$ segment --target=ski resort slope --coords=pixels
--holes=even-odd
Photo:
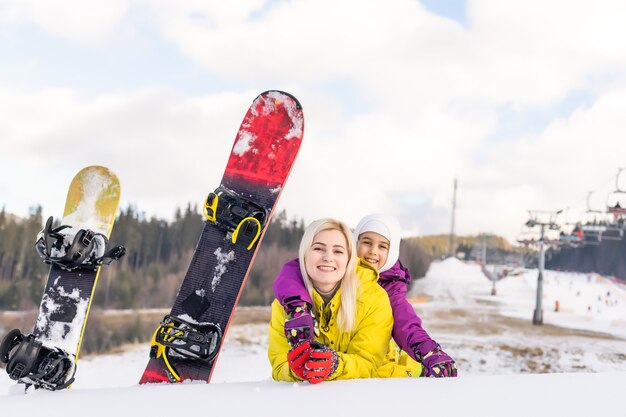
[[[619,402],[626,377],[626,344],[617,318],[624,307],[622,287],[602,277],[549,271],[545,275],[544,302],[546,326],[532,326],[530,322],[534,308],[537,271],[530,270],[497,282],[497,295],[491,296],[492,283],[485,278],[478,265],[450,259],[432,265],[427,277],[416,281],[411,294],[427,329],[458,362],[461,377],[454,379],[380,379],[337,381],[313,385],[306,383],[281,383],[270,380],[271,371],[267,357],[267,326],[263,324],[231,326],[211,384],[136,385],[147,362],[149,345],[139,345],[122,353],[84,358],[79,362],[76,382],[70,391],[50,392],[41,390],[24,395],[7,376],[4,371],[0,371],[0,412],[4,415],[38,409],[44,416],[80,416],[87,410],[90,416],[176,414],[191,412],[205,414],[271,416],[304,412],[337,415],[381,416],[392,413],[449,416],[587,416],[601,414],[626,416],[626,410]],[[537,368],[537,374],[526,364],[542,361],[552,365],[551,369]],[[560,301],[561,312],[548,311],[557,296]],[[559,326],[577,326],[585,331],[561,330]],[[607,291],[611,300],[618,300],[610,309],[606,306]],[[590,312],[587,304],[595,300]]]
[[[543,276],[543,291],[542,304],[544,324],[605,333],[626,339],[626,286],[610,279],[596,274],[589,274],[553,271],[546,270]],[[505,316],[531,320],[535,309],[538,270],[520,270],[519,274],[506,277],[496,282],[496,296],[491,295],[492,284],[483,274],[479,265],[471,263],[464,263],[455,258],[449,258],[442,262],[433,263],[426,277],[416,282],[413,291],[427,294],[437,306],[472,308],[480,308],[487,303],[497,306],[498,313]]]

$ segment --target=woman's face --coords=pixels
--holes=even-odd
[[[305,256],[305,268],[315,288],[323,292],[328,292],[334,289],[344,276],[349,258],[346,239],[342,232],[338,230],[326,230],[315,234],[312,245],[307,252]]]
[[[359,236],[358,240],[357,253],[358,257],[369,263],[379,271],[386,263],[388,258],[390,242],[386,238],[379,234],[374,232],[364,232]]]

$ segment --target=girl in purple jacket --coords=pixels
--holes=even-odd
[[[454,360],[442,350],[440,345],[434,341],[422,327],[422,322],[407,299],[407,289],[411,279],[408,269],[404,268],[399,260],[400,234],[400,225],[394,217],[382,214],[374,214],[365,217],[359,222],[354,232],[358,240],[357,253],[359,257],[374,266],[379,272],[379,283],[386,291],[389,297],[394,319],[392,335],[397,345],[411,357],[423,365],[422,376],[435,377],[449,377],[458,376]],[[312,301],[304,285],[297,258],[285,264],[279,273],[273,285],[275,296],[286,310],[285,335],[293,347],[305,341],[314,341],[315,321],[312,312]]]

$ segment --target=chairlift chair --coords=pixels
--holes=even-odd
[[[522,228],[519,234],[517,235],[516,240],[519,243],[527,247],[531,245],[538,243],[539,237],[533,232],[531,227],[526,223]]]
[[[602,239],[602,235],[601,233],[591,232],[584,232],[583,230],[583,235],[582,244],[585,245],[600,245]]]
[[[559,239],[562,244],[574,247],[577,247],[581,245],[583,241],[583,233],[581,225],[578,223],[564,223],[561,229],[561,234],[560,232]]]
[[[619,168],[616,177],[615,190],[607,195],[607,212],[612,214],[616,216],[626,216],[626,190],[620,188],[619,183],[619,179],[622,172],[625,168]]]
[[[550,229],[545,232],[543,240],[544,244],[554,247],[562,246],[564,242],[562,242],[560,238],[560,233],[557,231],[561,228],[559,227],[551,227]]]
[[[538,239],[536,239],[533,237],[528,236],[524,236],[521,234],[517,236],[516,241],[521,244],[528,247],[537,243],[538,243]]]
[[[589,192],[587,198],[587,209],[583,215],[583,218],[581,222],[581,227],[583,235],[582,243],[585,245],[598,245],[601,243],[603,234],[606,231],[608,222],[607,220],[606,213],[598,210],[593,210],[590,206],[590,199],[593,192]]]
[[[602,234],[602,239],[617,241],[623,240],[624,235],[624,231],[623,226],[616,222],[607,224],[606,229]]]

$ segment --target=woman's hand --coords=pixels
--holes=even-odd
[[[339,363],[339,358],[336,351],[318,342],[310,343],[307,341],[296,346],[287,353],[288,362],[291,370],[299,379],[306,380],[310,383],[315,384],[324,381],[334,373]]]
[[[309,360],[305,363],[305,377],[311,384],[315,384],[324,381],[334,373],[339,363],[339,358],[336,351],[318,342],[313,342]]]
[[[310,358],[311,353],[313,349],[311,348],[310,343],[307,341],[298,345],[290,350],[287,354],[288,361],[291,371],[299,378],[303,380],[307,379],[305,375],[306,371],[305,365]]]

